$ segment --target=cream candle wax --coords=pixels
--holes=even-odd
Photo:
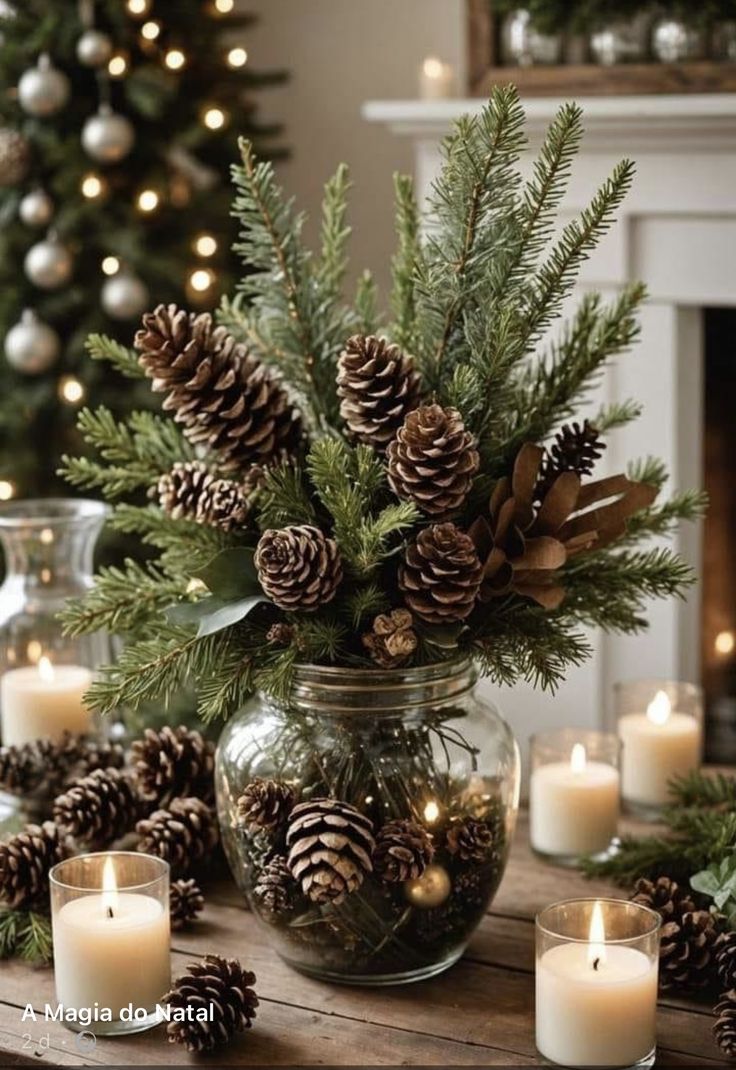
[[[37,664],[7,671],[0,682],[0,707],[3,744],[17,746],[42,738],[57,740],[67,731],[74,733],[88,733],[91,729],[91,713],[84,704],[83,697],[92,680],[92,673],[88,668],[78,665],[54,665],[43,655]]]
[[[455,76],[452,66],[431,55],[424,60],[420,69],[419,86],[420,98],[427,100],[435,100],[453,98],[456,94],[456,85]]]
[[[618,720],[618,731],[623,745],[622,768],[622,795],[627,804],[658,808],[665,805],[669,799],[668,783],[673,777],[685,775],[699,766],[701,760],[702,740],[700,720],[693,714],[676,709],[667,691],[660,688],[648,704],[645,711],[623,713]]]

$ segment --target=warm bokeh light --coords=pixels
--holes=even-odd
[[[7,501],[13,499],[15,492],[15,486],[11,481],[3,479],[0,482],[0,501]]]
[[[136,16],[146,15],[150,7],[150,0],[127,0],[126,6],[129,13]]]
[[[61,378],[58,385],[58,393],[60,400],[68,404],[78,404],[84,399],[85,391],[83,384],[78,379],[70,375],[68,375]]]
[[[120,270],[120,262],[118,258],[114,256],[106,256],[102,261],[101,267],[104,274],[110,276],[114,275]]]
[[[218,130],[222,128],[226,121],[226,115],[224,111],[218,107],[211,107],[206,110],[203,117],[204,124],[211,130]]]
[[[189,284],[194,291],[198,293],[204,293],[213,285],[214,279],[214,274],[208,269],[196,269],[189,275]]]
[[[89,173],[83,177],[81,184],[81,191],[84,197],[91,200],[98,198],[103,193],[104,187],[103,181],[100,176],[93,173]]]
[[[214,6],[216,11],[221,14],[228,14],[234,9],[234,0],[214,0]]]
[[[438,820],[440,811],[437,801],[431,800],[425,805],[423,812],[424,819],[428,824],[432,824]]]
[[[33,639],[28,642],[26,651],[27,655],[27,660],[32,664],[38,664],[38,663],[43,655],[43,648],[40,641]]]
[[[423,62],[423,71],[426,77],[433,79],[439,78],[443,74],[444,65],[441,60],[435,57],[427,57]]]
[[[234,68],[239,68],[243,66],[247,63],[248,55],[246,50],[241,47],[235,47],[230,49],[227,55],[227,61],[230,66]]]
[[[736,636],[733,631],[725,630],[717,634],[715,640],[715,650],[717,654],[725,656],[731,654],[736,647]]]
[[[54,541],[54,532],[52,528],[44,528],[40,533],[40,542],[44,545],[51,545]]]
[[[203,257],[212,257],[216,252],[218,247],[216,239],[210,234],[201,234],[196,239],[194,245],[194,249],[197,254]]]
[[[153,19],[143,24],[140,31],[143,38],[149,41],[154,41],[160,35],[161,29],[161,24]]]
[[[160,199],[158,194],[155,190],[149,189],[145,189],[139,194],[137,203],[140,210],[147,213],[154,211],[158,207]]]
[[[108,63],[108,72],[112,78],[121,78],[126,72],[128,67],[128,63],[126,58],[123,54],[119,53],[112,56]]]
[[[179,49],[175,48],[167,51],[164,57],[164,62],[167,68],[171,70],[179,70],[183,68],[186,62],[186,58],[184,53]]]

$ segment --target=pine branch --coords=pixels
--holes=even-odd
[[[218,528],[203,525],[191,520],[175,519],[167,515],[157,506],[136,506],[128,504],[119,504],[115,509],[109,522],[111,528],[122,533],[138,535],[144,544],[153,546],[162,551],[160,563],[169,575],[190,575],[209,561],[220,551],[234,541]]]
[[[42,965],[51,961],[53,953],[50,918],[46,915],[37,912],[4,908],[0,908],[0,959],[10,958],[16,955],[33,964]]]
[[[391,305],[395,319],[391,329],[391,340],[410,353],[416,352],[417,338],[415,283],[418,266],[421,260],[420,227],[419,214],[411,176],[396,173],[394,177],[396,230],[398,242],[397,251],[392,260],[392,276],[393,282]]]
[[[299,524],[314,524],[316,517],[315,511],[309,496],[301,469],[296,464],[267,469],[257,502],[258,523],[261,530]]]
[[[360,333],[367,336],[378,333],[380,320],[377,305],[377,289],[375,281],[370,271],[366,269],[359,276],[356,288],[355,301],[355,329]]]
[[[321,253],[315,275],[315,282],[320,292],[322,300],[333,302],[339,300],[342,285],[347,269],[346,247],[352,229],[345,222],[347,211],[347,196],[352,184],[349,178],[349,169],[345,164],[341,164],[332,178],[326,183],[322,208]]]
[[[145,372],[138,359],[138,355],[132,350],[106,335],[96,334],[91,334],[84,345],[92,360],[109,362],[121,375],[131,379],[145,379]]]
[[[631,462],[627,466],[627,477],[633,481],[640,482],[655,487],[660,491],[668,480],[668,474],[665,464],[661,459],[652,456],[648,456]]]
[[[373,582],[362,586],[355,587],[347,594],[345,602],[345,611],[353,629],[357,632],[370,619],[381,613],[386,612],[389,607],[389,601],[385,591],[377,583]]]
[[[670,795],[676,805],[686,807],[725,807],[736,811],[736,777],[715,772],[700,770],[693,770],[687,776],[677,777],[670,782]]]
[[[599,432],[603,434],[627,425],[640,417],[643,410],[642,404],[631,399],[621,402],[615,402],[601,407],[592,422]]]
[[[173,578],[167,576],[152,563],[142,564],[127,558],[123,567],[102,567],[98,572],[94,587],[82,598],[69,601],[60,616],[65,635],[75,637],[105,630],[115,633],[133,633],[185,594],[187,580],[185,576]]]
[[[635,542],[645,537],[667,537],[673,535],[682,522],[696,522],[706,515],[708,504],[708,495],[703,491],[692,490],[679,493],[659,506],[652,506],[636,514],[629,520],[626,533],[618,544]]]

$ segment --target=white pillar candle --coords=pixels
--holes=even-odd
[[[561,857],[575,857],[586,854],[595,854],[607,849],[616,835],[619,812],[620,783],[618,770],[608,763],[587,760],[584,746],[578,743],[573,746],[569,762],[552,762],[537,766],[530,776],[530,836],[532,848],[543,854]]]
[[[693,716],[672,710],[670,700],[665,691],[659,691],[649,704],[646,712],[626,714],[619,719],[618,729],[623,748],[622,759],[622,792],[625,800],[646,805],[659,806],[666,804],[669,798],[668,783],[673,777],[685,775],[699,766],[701,758],[701,732],[699,720]]]
[[[423,62],[420,70],[419,87],[420,98],[427,100],[434,100],[451,98],[455,96],[456,91],[455,76],[452,66],[435,57],[427,57]]]
[[[623,944],[606,944],[601,907],[598,902],[594,908],[588,942],[561,943],[543,952],[536,965],[536,1044],[540,1053],[550,1061],[567,1067],[630,1067],[650,1054],[656,1043],[657,960],[634,947]]]
[[[88,668],[76,665],[52,665],[48,658],[42,656],[37,665],[7,671],[0,682],[0,707],[3,744],[7,746],[24,744],[40,738],[59,740],[65,731],[73,733],[88,733],[91,728],[91,714],[83,702],[83,696],[92,681],[92,673]]]

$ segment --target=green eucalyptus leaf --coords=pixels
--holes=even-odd
[[[695,874],[691,879],[690,884],[693,889],[713,899],[718,910],[722,910],[729,901],[736,900],[736,854],[732,853],[718,863],[714,863],[707,869]]]
[[[213,595],[208,596],[196,602],[179,604],[168,608],[166,616],[172,623],[186,626],[192,624],[197,624],[197,637],[201,638],[215,633],[233,625],[244,619],[258,604],[269,600],[262,593],[235,600],[225,600]]]
[[[232,547],[221,551],[196,573],[195,577],[201,579],[206,585],[213,595],[226,601],[244,598],[257,594],[262,594],[254,563],[254,549],[243,547]]]

